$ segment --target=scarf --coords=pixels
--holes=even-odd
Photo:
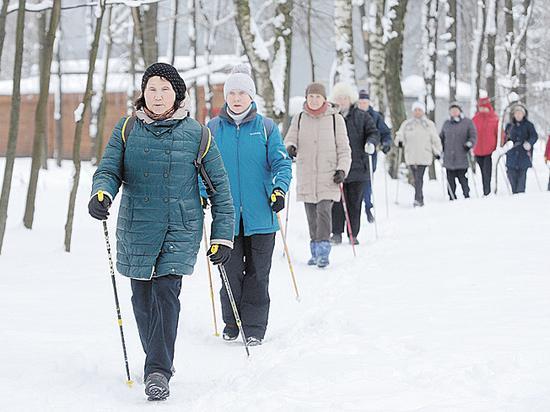
[[[327,101],[325,101],[322,106],[318,109],[314,110],[309,107],[307,103],[308,102],[305,102],[303,107],[305,111],[309,114],[314,117],[317,117],[325,113],[329,106]]]
[[[243,112],[239,114],[234,113],[229,107],[227,107],[227,111],[228,115],[232,118],[236,125],[239,126],[250,112],[252,108],[252,104],[250,104],[248,108]]]

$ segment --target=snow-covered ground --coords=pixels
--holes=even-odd
[[[376,240],[373,226],[363,222],[357,259],[348,244],[334,248],[329,269],[307,268],[308,240],[304,208],[292,200],[288,235],[302,300],[296,303],[281,243],[276,246],[271,281],[272,310],[265,345],[253,349],[248,361],[240,342],[228,344],[213,335],[206,264],[202,250],[193,276],[185,278],[181,296],[182,308],[175,363],[177,372],[171,383],[172,395],[166,403],[146,403],[141,380],[143,357],[132,313],[128,279],[117,277],[134,388],[127,388],[101,224],[89,218],[86,207],[93,168],[84,164],[75,219],[72,253],[63,252],[64,225],[72,172],[72,163],[41,173],[34,230],[24,229],[22,221],[30,161],[19,158],[16,163],[4,250],[0,258],[0,411],[131,411],[151,409],[163,411],[550,411],[550,270],[548,266],[550,192],[540,193],[530,170],[527,195],[508,196],[503,185],[498,196],[446,202],[440,181],[426,182],[426,207],[412,209],[412,188],[401,183],[399,205],[394,204],[396,183],[389,180],[389,219],[384,208],[384,176],[377,172],[375,193],[378,204],[379,236]],[[544,188],[549,175],[538,152],[538,175]],[[114,216],[108,221],[114,244]],[[216,290],[222,284],[215,276]]]

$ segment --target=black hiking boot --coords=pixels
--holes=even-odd
[[[145,393],[148,397],[148,401],[159,401],[166,400],[170,395],[168,380],[162,373],[158,372],[153,372],[148,375],[145,381]]]

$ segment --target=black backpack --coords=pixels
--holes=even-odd
[[[203,165],[202,161],[210,149],[212,138],[209,128],[201,125],[201,139],[196,159],[194,164],[206,187],[209,195],[216,193],[216,191]],[[126,117],[122,127],[122,138],[124,151],[126,146],[126,142],[134,126],[137,117],[133,115]]]

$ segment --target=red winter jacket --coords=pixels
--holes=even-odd
[[[477,156],[486,156],[491,155],[496,148],[497,144],[499,119],[492,106],[489,98],[479,98],[478,107],[485,107],[489,109],[489,112],[484,112],[478,111],[472,119],[477,130],[478,135],[477,142],[474,148],[474,154]]]
[[[549,134],[548,138],[545,151],[545,159],[546,161],[550,161],[550,136]]]

